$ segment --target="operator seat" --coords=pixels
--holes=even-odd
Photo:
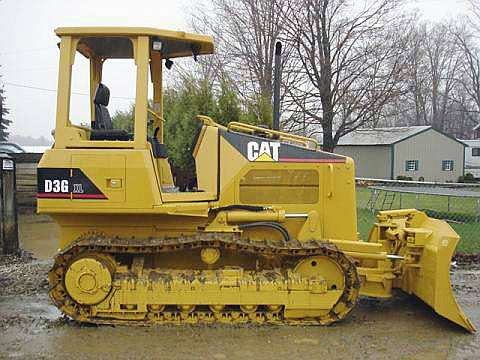
[[[95,114],[95,118],[93,124],[93,129],[100,130],[109,130],[113,129],[111,118],[107,107],[109,103],[110,95],[110,90],[104,84],[100,83],[97,88],[95,94],[94,100]]]
[[[122,140],[127,141],[131,139],[131,137],[125,130],[113,129],[113,124],[107,107],[109,103],[110,95],[110,90],[104,84],[100,83],[96,90],[94,100],[94,120],[92,123],[92,128],[90,140]]]

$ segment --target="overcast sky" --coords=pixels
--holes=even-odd
[[[58,26],[147,26],[177,30],[186,30],[189,20],[189,12],[195,0],[136,0],[132,1],[112,0],[0,0],[0,86],[4,83],[10,115],[13,122],[10,133],[37,137],[42,135],[48,137],[55,124],[55,114],[58,58],[57,39],[52,31]],[[105,66],[104,81],[110,88],[113,96],[109,107],[111,115],[118,109],[127,109],[134,95],[133,65],[124,61]],[[435,21],[465,13],[467,9],[466,0],[418,0],[412,6],[420,11],[425,18]],[[71,120],[76,123],[89,122],[88,96],[76,94],[72,96]],[[72,90],[79,93],[88,93],[88,75],[84,75],[87,65],[86,61],[79,58],[75,65],[81,70],[74,74]]]

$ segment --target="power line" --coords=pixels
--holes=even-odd
[[[7,82],[3,83],[9,86],[23,88],[31,89],[35,90],[48,92],[57,93],[57,90],[39,87],[13,83],[9,82]],[[110,97],[113,99],[130,100],[135,100],[135,98],[127,97],[115,96]],[[74,95],[87,96],[91,96],[87,93],[85,93],[72,91],[72,94]]]
[[[43,71],[54,71],[58,70],[58,67],[53,66],[49,67],[28,68],[17,67],[3,64],[2,67],[4,67],[8,70],[17,72],[36,71],[42,72]]]
[[[10,51],[4,52],[0,52],[0,56],[12,55],[29,53],[34,52],[38,52],[42,51],[53,50],[54,48],[53,46],[49,46],[49,47],[38,48],[34,49],[27,49]]]
[[[51,89],[42,88],[40,87],[30,86],[18,84],[7,82],[6,82],[3,84],[15,87],[26,88],[31,89],[44,91],[57,93],[56,92],[58,91]],[[79,93],[77,94],[80,95],[85,95],[87,94]]]

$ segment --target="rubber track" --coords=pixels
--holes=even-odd
[[[49,294],[56,306],[65,314],[78,321],[100,324],[133,324],[141,325],[148,324],[150,321],[108,319],[89,317],[89,307],[76,303],[68,294],[64,287],[63,278],[70,261],[85,252],[101,254],[151,254],[195,249],[209,247],[232,250],[259,256],[277,256],[293,258],[299,261],[303,258],[313,256],[328,256],[334,259],[343,269],[345,276],[345,291],[327,317],[320,319],[298,319],[280,322],[304,325],[326,325],[342,319],[350,312],[355,305],[360,287],[360,281],[353,260],[342,252],[332,243],[320,241],[300,242],[294,240],[289,242],[253,241],[242,239],[236,235],[221,233],[201,234],[171,238],[131,238],[109,237],[100,233],[88,233],[75,241],[57,255],[53,266],[49,273],[50,290]],[[264,313],[259,312],[250,317],[260,319],[264,322],[279,323],[278,318],[266,317]],[[195,317],[195,310],[187,322],[191,324],[192,316],[200,322],[204,315]],[[173,314],[174,323],[182,323],[182,317]],[[336,307],[342,311],[335,311]]]

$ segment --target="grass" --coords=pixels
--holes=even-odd
[[[434,210],[440,212],[451,212],[466,215],[471,215],[478,216],[478,208],[477,199],[473,198],[450,197],[450,205],[446,196],[424,195],[408,194],[403,194],[397,193],[394,201],[392,205],[392,209],[404,209],[413,208]],[[362,208],[366,208],[371,195],[371,190],[367,188],[357,188],[357,207]],[[383,199],[384,192],[383,191],[377,202],[377,206],[380,207]]]
[[[397,193],[391,209],[410,208],[416,208],[420,210],[426,211],[429,216],[436,218],[447,220],[455,231],[460,235],[461,239],[457,247],[457,252],[470,253],[480,253],[480,215],[476,198],[450,198],[450,204],[448,204],[447,197],[430,195],[426,195],[402,194],[401,198]],[[358,229],[363,239],[367,238],[370,230],[376,218],[367,204],[371,194],[371,190],[366,188],[357,188],[357,201]],[[383,193],[377,201],[377,209],[380,209],[383,201]]]
[[[357,229],[360,234],[362,240],[363,239],[367,239],[369,234],[370,230],[375,222],[376,220],[376,216],[368,209],[357,208]]]

